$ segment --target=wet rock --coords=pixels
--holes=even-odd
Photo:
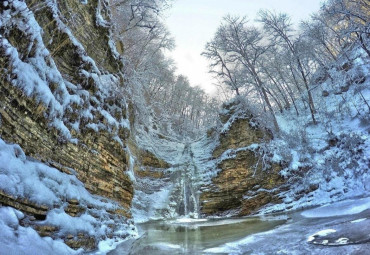
[[[49,68],[56,68],[65,83],[71,84],[66,89],[71,97],[82,99],[61,108],[67,108],[62,117],[59,113],[51,116],[52,103],[46,105],[35,95],[28,96],[20,87],[15,86],[18,76],[13,70],[11,58],[4,53],[5,49],[0,46],[0,117],[1,121],[0,130],[1,138],[9,143],[19,144],[25,153],[14,152],[20,159],[27,156],[55,168],[64,173],[76,176],[90,192],[118,202],[117,211],[113,210],[111,217],[123,218],[122,214],[130,218],[130,209],[133,196],[133,184],[125,172],[128,168],[126,159],[128,151],[114,138],[113,127],[98,131],[91,131],[86,127],[89,122],[96,123],[100,121],[108,126],[107,119],[92,111],[92,118],[88,120],[80,115],[87,109],[100,106],[104,109],[117,106],[117,111],[111,114],[119,118],[126,117],[126,105],[121,98],[115,100],[109,99],[105,101],[99,93],[99,84],[89,74],[99,76],[99,74],[118,74],[123,62],[115,58],[110,45],[109,28],[97,26],[96,19],[98,5],[102,1],[90,0],[83,6],[80,1],[70,0],[58,2],[57,10],[45,0],[39,1],[25,1],[29,9],[24,12],[32,14],[42,31],[41,38],[31,36],[27,30],[38,30],[27,25],[17,25],[27,21],[20,12],[11,17],[11,22],[1,25],[2,36],[14,47],[21,60],[27,63],[37,62],[39,51],[36,46],[43,43],[41,58]],[[24,198],[14,197],[0,190],[0,205],[13,207],[25,213],[25,220],[21,223],[34,228],[40,235],[60,238],[59,231],[55,226],[39,225],[45,220],[50,207],[36,204]],[[68,245],[74,248],[94,249],[97,242],[94,237],[84,234],[76,237],[68,236]],[[61,102],[65,95],[61,95],[61,83],[49,80],[40,70],[35,70],[49,88],[51,94]],[[64,209],[71,216],[76,217],[88,210],[77,199],[70,199]],[[61,131],[51,125],[56,118],[64,123],[78,143],[68,140]],[[125,144],[130,134],[130,130],[121,127],[116,133]],[[105,19],[109,19],[106,8],[102,7],[100,13]],[[71,124],[79,122],[79,130],[74,130]],[[54,204],[55,208],[63,209],[64,204]],[[66,198],[59,197],[63,202]],[[0,7],[0,13],[5,9]]]
[[[123,147],[112,138],[112,134],[107,131],[84,133],[84,125],[82,119],[80,123],[81,132],[72,132],[79,141],[79,145],[63,139],[62,133],[50,125],[51,120],[47,117],[48,108],[35,97],[26,97],[23,92],[12,84],[10,80],[2,79],[0,89],[0,117],[2,121],[0,128],[1,137],[8,142],[19,144],[24,150],[26,155],[47,163],[65,173],[70,174],[76,174],[92,193],[113,199],[125,206],[130,206],[133,195],[133,189],[131,181],[125,173],[127,166],[125,159],[127,154]],[[82,71],[91,72],[94,68],[90,62],[86,62],[86,56],[75,44],[72,38],[58,25],[57,18],[54,14],[52,8],[45,4],[45,8],[32,8],[36,20],[43,29],[42,38],[58,70],[68,82],[89,86],[90,97],[99,98],[96,93],[97,83],[92,79],[81,75]],[[97,67],[113,73],[117,73],[121,64],[113,56],[109,46],[109,31],[105,28],[97,27],[95,23],[95,17],[98,0],[89,1],[82,9],[80,1],[68,0],[58,4],[59,11],[64,20],[73,19],[74,22],[68,22],[70,31],[86,50],[88,55],[98,63]],[[5,36],[17,50],[20,55],[25,62],[32,56],[36,43],[33,38],[27,36],[16,26],[5,27]],[[84,105],[71,104],[64,117],[65,125],[69,125],[68,120],[76,121],[82,109],[90,107],[88,98]],[[0,70],[1,77],[14,76],[9,65],[9,60],[5,55],[0,58],[0,65],[6,67]],[[58,98],[58,83],[45,80],[53,94]],[[109,99],[106,104],[103,99],[93,101],[103,105],[116,104]],[[121,131],[122,140],[128,139],[129,131]],[[73,97],[76,92],[70,89],[69,92]],[[30,2],[30,8],[34,3]]]

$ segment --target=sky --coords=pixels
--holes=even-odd
[[[254,20],[258,11],[262,9],[274,10],[280,12],[288,13],[292,18],[293,23],[298,24],[300,20],[308,19],[311,14],[319,10],[322,0],[174,0],[172,8],[167,11],[167,15],[166,24],[175,40],[176,44],[176,48],[168,55],[174,59],[177,66],[177,74],[182,74],[188,77],[192,86],[198,85],[204,89],[207,93],[214,94],[216,89],[212,75],[208,73],[208,62],[204,57],[200,55],[204,48],[206,43],[212,39],[223,17],[227,14],[247,16],[249,20]]]

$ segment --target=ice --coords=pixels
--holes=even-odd
[[[303,217],[312,218],[329,217],[356,214],[360,213],[368,209],[370,209],[370,198],[361,198],[361,199],[341,201],[334,204],[325,205],[321,207],[305,211],[301,213]]]
[[[198,219],[182,217],[183,218],[179,218],[174,221],[174,223],[192,223],[205,222],[208,220],[206,219]]]
[[[306,218],[302,217],[297,213],[290,215],[290,220],[284,224],[274,229],[267,231],[249,235],[242,239],[204,250],[203,253],[208,254],[208,253],[237,254],[287,254],[291,255],[300,254],[313,254],[317,255],[328,254],[367,254],[370,247],[369,241],[368,228],[370,222],[368,219],[362,220],[364,216],[369,217],[369,211],[365,211],[358,215],[347,215],[319,218]]]
[[[175,249],[181,249],[181,247],[182,246],[168,243],[156,243],[158,244],[154,245],[162,250]]]
[[[256,239],[255,236],[251,235],[239,241],[235,242],[228,243],[220,247],[211,248],[204,250],[204,252],[209,253],[214,253],[218,254],[218,253],[237,254],[242,254],[242,250],[240,247],[240,246],[247,245],[252,243],[257,240]],[[266,232],[269,233],[271,232]]]
[[[313,241],[315,236],[319,237],[323,237],[326,236],[331,233],[335,233],[337,231],[333,229],[324,229],[326,230],[322,230],[318,232],[317,232],[314,234],[308,237],[307,241],[309,242]]]

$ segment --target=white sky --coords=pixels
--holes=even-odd
[[[177,74],[183,74],[189,78],[191,85],[200,85],[206,92],[211,93],[216,90],[212,77],[208,72],[208,61],[200,55],[203,50],[206,43],[211,40],[219,25],[222,18],[227,14],[246,16],[252,21],[256,18],[256,13],[261,9],[267,9],[287,13],[292,17],[292,22],[298,24],[301,19],[308,19],[310,14],[319,10],[322,0],[174,0],[173,6],[168,12],[167,25],[176,42],[176,49],[172,51],[169,55],[174,59],[177,66]]]

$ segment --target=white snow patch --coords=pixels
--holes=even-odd
[[[366,218],[361,218],[363,219],[359,219],[351,221],[351,223],[357,223],[362,222],[366,220]]]
[[[317,232],[312,235],[309,236],[307,240],[307,242],[312,242],[315,238],[319,237],[323,237],[336,232],[336,230],[332,229],[324,229],[326,230],[322,230]]]
[[[34,254],[81,254],[82,249],[74,250],[70,248],[60,240],[54,240],[49,237],[40,237],[36,231],[29,227],[21,227],[18,221],[23,218],[23,213],[10,207],[0,207],[0,240],[1,254],[15,254],[19,255]]]
[[[339,239],[335,241],[335,243],[340,245],[344,245],[349,243],[349,239],[344,237],[340,238]]]

